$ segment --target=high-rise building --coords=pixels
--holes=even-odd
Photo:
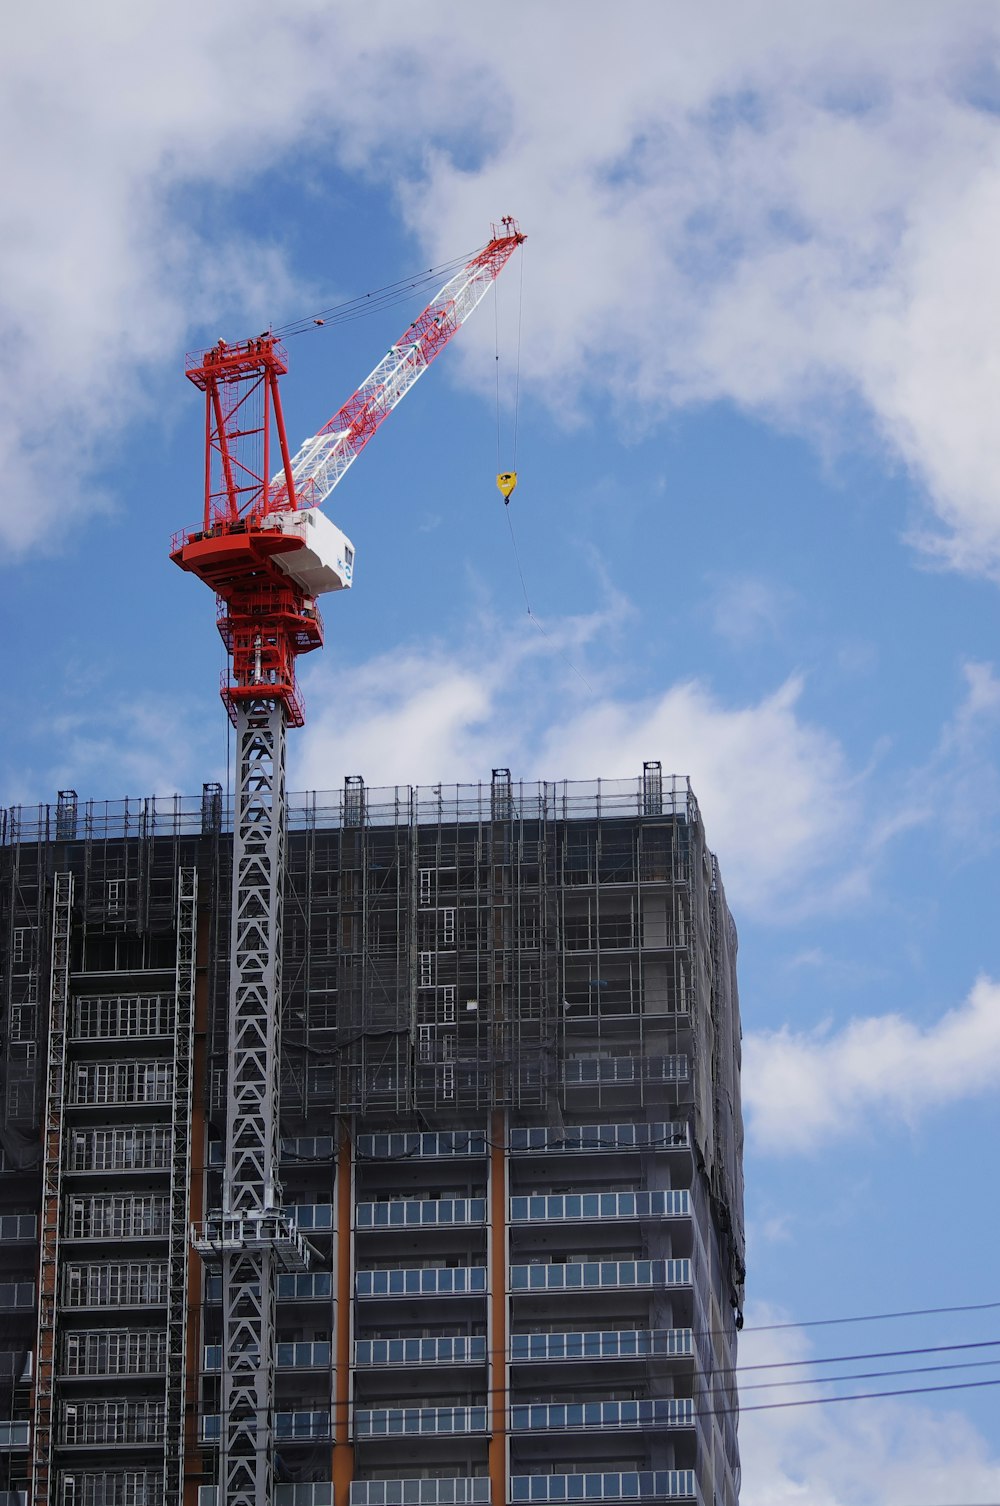
[[[281,1027],[282,1199],[311,1248],[309,1268],[279,1275],[273,1399],[276,1500],[284,1506],[450,1506],[528,1502],[675,1502],[736,1506],[739,1478],[734,1364],[744,1274],[736,934],[691,788],[649,763],[636,781],[521,784],[499,769],[487,784],[370,790],[352,778],[341,792],[289,800]],[[192,1248],[188,1230],[218,1204],[227,1103],[226,1043],[231,845],[224,792],[206,785],[202,797],[83,803],[66,790],[56,805],[6,810],[0,835],[2,1030],[0,1217],[0,1506],[211,1506],[217,1499],[221,1333],[219,1269]]]

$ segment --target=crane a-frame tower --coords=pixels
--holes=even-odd
[[[227,1110],[223,1204],[193,1231],[193,1246],[222,1273],[223,1335],[218,1506],[271,1506],[274,1476],[273,1417],[277,1272],[307,1268],[311,1252],[282,1206],[279,1178],[279,1034],[284,867],[286,730],[305,720],[295,678],[295,659],[324,641],[316,596],[352,586],[354,546],[319,509],[371,437],[477,306],[525,236],[507,216],[487,244],[441,290],[331,420],[292,457],[287,443],[278,382],[287,369],[285,350],[271,333],[234,344],[220,343],[188,359],[187,376],[205,395],[205,501],[202,527],[176,537],[170,557],[217,592],[219,629],[231,660],[221,694],[237,733],[228,1023]]]

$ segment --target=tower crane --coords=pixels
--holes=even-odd
[[[237,771],[234,819],[228,1020],[227,1113],[222,1206],[192,1231],[193,1247],[221,1273],[223,1315],[218,1506],[272,1506],[274,1472],[273,1415],[276,1277],[280,1270],[307,1270],[311,1253],[282,1204],[279,1178],[279,1029],[284,868],[286,730],[305,721],[295,677],[295,659],[324,642],[316,596],[352,586],[354,547],[320,507],[386,418],[466,321],[525,237],[513,219],[505,216],[488,243],[448,282],[326,425],[290,455],[277,382],[288,369],[285,349],[271,332],[235,344],[219,343],[188,358],[186,376],[205,396],[205,495],[202,527],[175,537],[170,558],[216,591],[219,629],[231,662],[221,693],[235,731]]]

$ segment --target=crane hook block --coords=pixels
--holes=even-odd
[[[517,472],[505,472],[497,474],[497,485],[505,500],[505,505],[509,504],[509,499],[517,484]]]

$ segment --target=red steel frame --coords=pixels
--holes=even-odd
[[[281,569],[275,556],[298,547],[298,542],[260,524],[270,511],[294,509],[297,505],[278,382],[287,369],[285,350],[272,335],[230,345],[223,342],[189,359],[186,375],[206,396],[206,450],[203,530],[179,535],[172,544],[171,559],[209,584],[218,593],[218,628],[232,660],[232,672],[223,679],[222,696],[232,719],[238,702],[269,696],[284,703],[291,726],[301,726],[305,718],[295,682],[294,658],[323,644],[323,626],[316,604]],[[272,428],[276,434],[285,482],[279,499],[269,488]]]

